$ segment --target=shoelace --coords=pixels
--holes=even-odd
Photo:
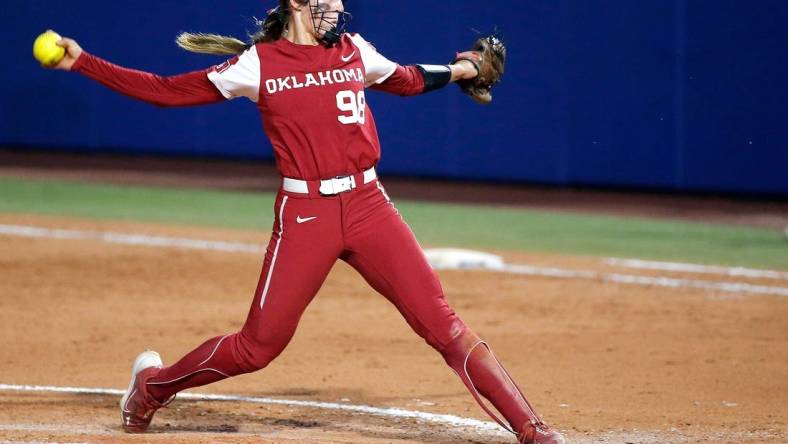
[[[536,441],[535,440],[539,434],[547,435],[551,429],[549,427],[542,419],[537,417],[533,419],[528,423],[533,427],[533,436],[529,438],[529,433],[531,430],[522,433],[520,437],[520,444],[529,444]]]

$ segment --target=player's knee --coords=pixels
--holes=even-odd
[[[449,306],[444,302],[442,306],[435,310],[418,313],[400,309],[406,320],[413,330],[431,346],[437,350],[440,351],[449,343],[468,329],[463,322]],[[443,299],[442,295],[439,299]]]
[[[241,365],[250,372],[264,368],[278,356],[283,352],[293,335],[283,331],[273,334],[269,332],[261,334],[260,333],[251,335],[242,331],[239,342],[239,353],[242,361]]]
[[[447,351],[451,348],[452,344],[457,342],[458,338],[465,337],[472,333],[468,327],[464,324],[460,318],[452,314],[446,321],[438,323],[432,323],[428,325],[417,323],[412,324],[416,332],[432,347],[445,356]]]
[[[471,351],[483,341],[469,328],[463,324],[456,326],[457,330],[452,340],[438,347],[436,347],[443,357],[449,366],[456,370],[460,369],[464,366]]]
[[[255,352],[247,356],[242,365],[250,371],[250,372],[259,370],[264,368],[274,360],[275,355],[266,351],[266,352],[255,351]]]

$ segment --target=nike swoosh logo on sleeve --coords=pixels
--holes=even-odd
[[[317,219],[317,217],[311,217],[303,218],[300,216],[298,216],[296,220],[298,224],[300,224],[304,223]]]

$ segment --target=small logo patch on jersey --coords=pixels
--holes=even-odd
[[[298,216],[296,220],[298,224],[302,224],[317,219],[317,217],[309,217],[303,218],[300,216]]]
[[[346,57],[345,56],[341,56],[341,60],[346,63],[346,62],[350,61],[352,57],[353,57],[356,53],[355,49],[351,54]]]
[[[239,58],[238,56],[226,61],[223,63],[214,67],[214,71],[220,74],[224,73],[227,70],[238,62]]]

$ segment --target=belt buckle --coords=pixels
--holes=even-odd
[[[339,188],[346,188],[334,194],[346,193],[344,192],[349,192],[356,188],[355,178],[354,175],[349,175],[345,176],[338,176],[333,179],[335,181],[339,181]],[[336,189],[336,184],[334,184],[334,188]]]
[[[325,181],[330,182],[331,186],[331,193],[323,193],[321,190],[320,194],[326,196],[332,196],[337,195],[343,193],[349,192],[356,188],[356,183],[354,175],[350,175],[346,176],[337,176],[332,178]],[[341,191],[336,191],[338,187]]]

